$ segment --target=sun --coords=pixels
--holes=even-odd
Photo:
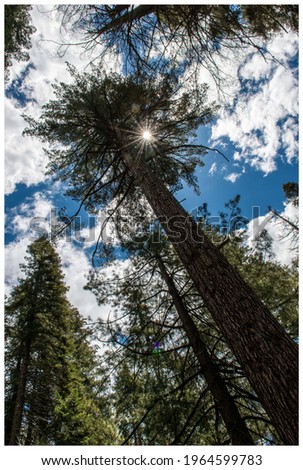
[[[151,132],[147,130],[146,130],[144,131],[143,131],[142,135],[144,140],[148,141],[151,140],[152,136]]]

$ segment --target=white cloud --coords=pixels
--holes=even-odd
[[[259,54],[253,54],[251,58],[245,62],[243,66],[240,68],[239,73],[241,78],[249,80],[258,80],[262,78],[269,77],[271,69],[268,67],[268,63],[264,59],[260,60]]]
[[[40,227],[40,235],[42,229],[45,234],[48,234],[48,228],[51,210],[52,209],[51,196],[50,190],[43,193],[41,192],[35,192],[31,198],[27,198],[25,202],[16,207],[15,207],[8,212],[6,221],[7,231],[19,238],[26,236],[33,240],[37,235]]]
[[[271,42],[270,51],[276,59],[282,62],[293,57],[298,50],[298,35],[294,32],[290,31],[284,35],[283,34],[275,36]],[[285,38],[287,39],[285,42]]]
[[[24,258],[28,245],[34,241],[38,234],[37,226],[43,229],[44,233],[50,235],[50,217],[52,206],[49,192],[45,193],[37,192],[32,197],[22,204],[14,209],[7,217],[8,231],[14,233],[16,241],[9,243],[5,249],[5,291],[8,295],[12,287],[17,284],[18,279],[21,275],[19,264],[24,262]],[[72,305],[78,308],[81,314],[85,316],[90,316],[94,319],[99,317],[106,318],[111,308],[107,305],[99,307],[93,292],[82,290],[87,281],[86,277],[91,267],[90,261],[83,250],[83,247],[79,248],[74,245],[68,238],[62,238],[57,242],[56,249],[61,259],[66,285],[70,287],[67,295]],[[121,272],[123,272],[124,266],[123,261],[121,264]]]
[[[66,61],[72,64],[79,70],[84,70],[93,58],[85,53],[81,45],[68,47],[63,58],[57,55],[58,41],[71,39],[76,43],[78,37],[68,38],[66,33],[62,39],[62,29],[59,21],[55,14],[44,14],[40,11],[52,10],[53,6],[33,6],[31,13],[34,24],[37,30],[31,37],[32,47],[30,51],[30,63],[34,66],[29,68],[22,82],[18,87],[18,92],[23,94],[28,101],[22,109],[13,94],[5,99],[5,126],[6,130],[5,153],[6,167],[5,189],[7,194],[14,192],[18,183],[23,183],[28,186],[42,182],[46,180],[45,172],[47,164],[47,158],[42,149],[43,145],[38,141],[29,137],[23,137],[22,132],[27,125],[21,116],[23,112],[34,117],[38,117],[44,104],[54,96],[51,84],[55,82],[69,83],[72,79],[66,67]],[[10,69],[10,80],[8,87],[23,72],[28,64],[14,61],[13,65]],[[106,62],[110,68],[118,67],[118,60]]]
[[[237,180],[241,175],[241,173],[232,173],[224,177],[224,179],[231,182],[231,183],[235,183]]]
[[[23,137],[22,133],[27,124],[20,115],[24,112],[35,117],[40,114],[41,105],[53,96],[51,82],[58,79],[68,80],[65,62],[61,59],[50,58],[51,53],[49,49],[49,43],[44,43],[43,47],[39,45],[38,40],[57,31],[59,25],[55,21],[51,21],[39,13],[36,6],[32,11],[33,21],[37,29],[36,33],[31,37],[33,46],[30,52],[31,64],[36,68],[30,68],[24,79],[18,88],[18,92],[23,94],[29,102],[23,108],[13,95],[5,98],[5,126],[6,132],[5,151],[6,167],[5,189],[8,194],[14,192],[17,183],[23,183],[28,186],[36,184],[45,180],[45,175],[47,159],[42,149],[42,144],[29,137]],[[15,62],[10,69],[10,85],[25,68],[27,64],[20,62]]]
[[[12,287],[17,284],[18,277],[22,277],[21,274],[19,264],[24,262],[24,258],[26,254],[26,250],[28,246],[28,241],[27,237],[19,240],[20,241],[13,242],[7,245],[4,255],[5,261],[5,294],[9,295]]]
[[[262,230],[266,230],[271,238],[272,246],[272,253],[275,260],[280,263],[286,265],[291,265],[292,260],[296,258],[298,253],[294,246],[293,240],[291,236],[286,234],[285,229],[283,229],[283,225],[279,219],[274,218],[272,213],[267,213],[266,215],[254,219],[248,224],[246,237],[248,245],[253,248]],[[281,215],[296,223],[299,216],[299,209],[290,204],[285,204],[285,208]]]
[[[109,204],[107,210],[101,210],[96,214],[92,216],[94,223],[90,226],[85,227],[81,227],[80,231],[75,234],[76,241],[81,241],[84,245],[85,249],[94,246],[99,237],[99,235],[103,243],[118,246],[120,242],[113,223],[109,216],[110,209],[115,207],[115,204]]]
[[[212,176],[213,175],[217,172],[217,165],[215,161],[211,166],[208,173]]]
[[[5,174],[6,172],[5,185],[6,193],[9,194],[14,191],[17,183],[23,183],[29,186],[45,180],[46,159],[41,145],[38,141],[33,144],[32,138],[21,136],[25,126],[24,120],[21,116],[21,111],[16,102],[6,98],[5,101],[5,116],[6,122],[5,145]]]
[[[91,265],[85,253],[82,249],[77,249],[72,243],[65,240],[60,240],[57,245],[56,249],[61,259],[62,267],[65,277],[65,282],[70,288],[67,295],[72,305],[78,308],[80,313],[85,316],[89,316],[93,319],[102,318],[106,318],[110,310],[110,306],[106,305],[99,307],[97,303],[96,298],[92,292],[83,289],[87,282],[87,276],[91,267]]]
[[[224,138],[228,138],[237,149],[234,156],[237,161],[250,166],[267,174],[275,170],[277,159],[285,155],[289,164],[297,158],[298,146],[297,140],[298,90],[298,81],[294,71],[282,66],[299,50],[295,34],[291,33],[275,38],[271,44],[270,49],[282,63],[270,61],[265,62],[261,55],[256,53],[248,55],[244,64],[238,68],[239,78],[244,79],[242,89],[238,89],[237,99],[230,108],[222,108],[218,119],[212,128],[212,138],[216,146]]]
[[[293,155],[298,154],[298,141],[296,137],[298,134],[298,125],[293,118],[289,117],[285,122],[282,127],[282,132],[281,130],[282,135],[281,140],[282,138],[282,144],[285,149],[285,153],[288,163],[291,163],[293,159]]]
[[[61,239],[56,248],[61,259],[63,272],[65,276],[65,282],[70,288],[67,294],[68,298],[72,305],[79,309],[80,314],[84,316],[91,316],[94,320],[98,318],[106,318],[110,310],[110,306],[106,305],[101,307],[98,306],[95,296],[92,292],[82,289],[87,282],[86,277],[90,269],[90,263],[83,251],[75,248],[73,244]],[[30,241],[28,236],[25,236],[7,245],[5,249],[5,263],[6,267],[5,280],[5,291],[8,296],[12,287],[17,284],[18,277],[23,277],[19,265],[24,262],[24,257]]]

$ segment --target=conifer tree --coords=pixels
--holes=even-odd
[[[61,15],[62,24],[67,30],[76,29],[81,35],[81,44],[90,51],[97,45],[102,45],[103,49],[97,48],[96,52],[103,57],[108,51],[120,54],[126,68],[146,69],[159,67],[163,60],[177,61],[181,66],[202,64],[211,72],[218,85],[223,74],[219,64],[220,58],[227,55],[231,57],[240,50],[250,47],[266,56],[266,47],[261,40],[270,38],[273,33],[298,28],[298,5],[194,5],[61,5],[57,7]],[[65,51],[63,46],[59,52]]]
[[[256,443],[280,443],[254,392],[245,381],[240,367],[222,339],[197,293],[167,243],[152,234],[153,243],[148,239],[144,237],[131,240],[126,244],[132,254],[126,273],[122,275],[118,270],[116,274],[109,276],[106,270],[92,271],[88,287],[93,290],[99,302],[111,303],[118,317],[100,326],[102,342],[108,337],[111,344],[115,344],[116,352],[110,360],[116,383],[114,400],[123,418],[121,431],[129,443],[138,440],[147,444],[159,444],[184,443],[189,436],[191,427],[199,416],[205,415],[190,440],[194,445],[228,443],[226,428],[230,422],[225,414],[225,424],[219,416],[226,400],[235,402],[245,420]],[[232,242],[222,245],[233,264],[241,268],[242,274],[252,285],[256,285],[260,296],[287,328],[291,323],[295,327],[297,317],[295,276],[291,269],[283,268],[273,261],[262,262],[262,258],[247,247]],[[231,442],[240,444],[241,440],[237,434],[241,428],[234,422],[234,427],[230,430]],[[175,433],[166,421],[170,407],[177,418],[175,425]],[[162,388],[157,385],[157,395],[153,395],[152,377],[160,373],[157,381],[166,385]],[[157,256],[159,252],[166,271],[161,279]],[[154,354],[158,355],[158,366],[162,371],[154,370]],[[153,352],[152,345],[156,340],[160,345],[158,353]],[[226,398],[226,390],[221,382],[223,377],[230,396]],[[155,421],[160,424],[155,438]],[[231,417],[234,404],[227,409]],[[192,391],[191,397],[186,392],[188,385]],[[208,364],[210,369],[202,379]],[[201,377],[190,377],[197,372]],[[145,398],[139,398],[140,389]],[[167,381],[167,375],[174,378]],[[184,393],[181,392],[184,380]],[[180,409],[182,400],[184,410]],[[126,390],[131,390],[130,394],[126,394]],[[131,226],[135,225],[132,217]],[[216,371],[214,376],[212,368]]]
[[[64,283],[59,258],[50,242],[44,238],[39,238],[29,246],[26,262],[21,268],[24,274],[6,302],[6,380],[6,445],[48,445],[64,444],[77,445],[107,443],[115,438],[115,431],[103,414],[100,390],[96,394],[98,383],[94,375],[97,370],[95,353],[88,341],[89,333],[77,310],[71,306],[66,296],[67,288]]]
[[[143,231],[147,237],[136,236],[127,240],[120,240],[121,246],[126,250],[130,258],[135,257],[139,258],[136,264],[142,278],[146,270],[151,272],[148,293],[153,296],[152,277],[160,276],[166,287],[168,297],[172,303],[181,324],[190,347],[193,351],[210,393],[222,417],[233,445],[253,445],[254,442],[233,398],[228,389],[224,380],[221,375],[219,366],[210,353],[209,349],[191,316],[190,311],[184,300],[184,294],[180,292],[174,278],[173,271],[178,268],[178,263],[171,247],[162,233],[159,225],[154,222],[154,232],[148,234],[147,226]],[[135,272],[133,279],[126,282],[120,281],[117,292],[111,290],[115,287],[109,283],[109,291],[105,292],[103,287],[107,285],[105,279],[98,283],[98,278],[92,270],[90,281],[87,287],[91,288],[99,299],[103,297],[118,298],[120,286],[127,299],[133,295],[133,285],[140,284]],[[119,231],[120,217],[116,216],[117,227]],[[179,279],[182,270],[179,265]],[[137,214],[132,220],[132,223],[136,219]],[[143,286],[146,280],[142,280]]]
[[[298,357],[297,346],[252,289],[208,238],[201,228],[188,214],[171,193],[180,186],[181,178],[190,183],[195,184],[194,171],[206,149],[200,145],[195,145],[193,138],[198,126],[209,122],[213,115],[213,106],[206,104],[206,87],[200,86],[181,92],[176,73],[167,73],[164,77],[134,76],[123,78],[114,75],[106,77],[101,69],[95,69],[93,74],[79,74],[71,68],[74,81],[71,85],[63,84],[54,86],[57,99],[46,104],[39,122],[27,117],[30,127],[26,132],[50,143],[50,169],[57,179],[68,182],[69,186],[67,193],[78,199],[89,209],[95,210],[109,203],[114,204],[114,210],[131,199],[144,195],[173,245],[180,259],[227,342],[232,350],[284,443],[296,444],[298,437]]]
[[[5,60],[6,78],[8,78],[8,69],[12,64],[13,59],[20,61],[29,61],[29,56],[27,50],[31,48],[31,36],[37,29],[31,24],[31,20],[29,12],[32,8],[30,5],[15,5],[11,4],[4,6],[5,20]]]

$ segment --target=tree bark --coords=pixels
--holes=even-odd
[[[32,409],[30,409],[29,412],[28,423],[28,427],[26,437],[24,444],[26,446],[32,445],[33,443],[33,438],[32,440],[34,428],[34,417]]]
[[[284,444],[298,445],[298,347],[293,341],[250,287],[230,264],[219,250],[213,245],[200,228],[178,202],[163,183],[150,169],[148,165],[137,156],[133,158],[129,153],[125,152],[124,159],[126,165],[150,204],[193,282],[235,356],[239,362],[251,385],[256,392],[271,421],[279,434]]]
[[[20,434],[22,420],[23,410],[25,402],[25,394],[27,378],[30,359],[31,343],[30,338],[26,343],[24,349],[24,354],[21,362],[20,371],[20,375],[16,397],[15,405],[12,423],[10,436],[9,445],[18,445],[18,438]]]
[[[156,11],[157,7],[156,5],[138,5],[138,6],[128,11],[120,17],[114,19],[99,30],[97,32],[98,36],[107,32],[113,30],[117,29],[125,23],[130,23],[135,20],[139,19]]]
[[[287,219],[280,214],[275,210],[274,209],[270,209],[270,213],[271,212],[277,217],[282,220],[287,224],[292,227],[292,228],[298,232],[299,232],[299,227],[298,225],[293,223],[292,221]]]
[[[15,379],[13,383],[13,389],[7,410],[5,412],[5,445],[9,445],[14,415],[15,410],[17,393],[18,393],[19,382]],[[19,356],[17,362],[16,368],[15,370],[17,375],[20,368],[22,357]]]
[[[200,365],[209,389],[213,396],[216,404],[225,424],[231,440],[231,445],[255,445],[246,426],[245,422],[241,416],[235,403],[227,388],[225,383],[220,374],[218,366],[212,359],[206,347],[194,322],[189,314],[187,309],[175,285],[174,281],[167,271],[164,263],[160,255],[155,255],[162,276],[167,286],[175,307],[182,322],[184,329],[195,354]]]

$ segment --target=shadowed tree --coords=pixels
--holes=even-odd
[[[124,394],[117,388],[113,397],[119,397],[119,415],[128,413],[124,420],[123,433],[130,443],[138,434],[143,444],[155,444],[150,426],[154,419],[161,423],[157,435],[156,444],[185,443],[192,425],[203,409],[206,414],[190,440],[191,444],[220,444],[229,442],[226,432],[227,425],[232,443],[240,442],[244,436],[239,435],[240,426],[233,412],[234,404],[228,408],[229,420],[224,413],[227,403],[234,400],[257,442],[265,442],[271,435],[270,442],[279,442],[274,433],[255,396],[241,374],[241,369],[222,340],[200,298],[164,238],[160,244],[159,232],[150,233],[144,230],[134,230],[136,215],[129,220],[131,237],[126,244],[131,258],[127,264],[127,270],[122,273],[119,264],[113,263],[115,274],[109,274],[107,269],[93,270],[88,287],[94,292],[100,304],[111,304],[115,315],[99,325],[99,338],[103,343],[107,338],[116,345],[116,351],[111,359],[113,373],[122,389],[131,387],[132,380],[124,382],[125,375],[119,364],[128,364],[133,357],[133,392],[137,383],[146,396],[140,400],[136,394],[123,399]],[[294,273],[271,262],[263,263],[262,258],[233,242],[223,246],[232,262],[239,266],[251,285],[257,285],[258,294],[282,321],[283,325],[295,324],[297,311],[295,301],[296,283]],[[192,372],[200,369],[201,381],[190,381],[193,397],[200,388],[201,395],[207,384],[208,390],[197,406],[182,401],[188,411],[186,420],[174,396],[174,386],[178,395],[182,383],[164,379],[166,373],[185,381],[168,357],[176,354],[176,365],[182,357],[182,369]],[[156,338],[160,346],[159,367],[164,368],[161,380],[166,386],[159,388],[156,398],[149,389],[153,373],[152,344]],[[170,397],[171,406],[177,418],[176,435],[172,439],[172,430],[165,421],[167,410],[162,411],[166,398]],[[165,273],[162,280],[156,257],[160,254]],[[231,395],[226,397],[225,383]],[[215,427],[220,423],[216,433],[211,432]],[[222,407],[225,423],[221,419]],[[225,382],[222,388],[222,376]],[[148,376],[149,385],[145,384]],[[232,421],[235,426],[230,429]]]
[[[156,273],[161,276],[166,286],[170,299],[169,304],[173,303],[173,305],[182,324],[190,346],[193,350],[199,364],[201,372],[205,379],[207,386],[222,417],[230,437],[230,440],[233,445],[253,445],[254,443],[234,401],[220,373],[220,369],[208,350],[199,331],[196,326],[180,293],[174,281],[173,277],[169,272],[164,258],[161,254],[165,247],[165,241],[159,237],[159,233],[154,233],[150,235],[153,241],[141,241],[137,238],[132,244],[130,240],[127,244],[127,249],[129,256],[134,255],[141,257],[143,262],[136,264],[140,274],[140,279],[144,274],[145,269],[150,275],[150,279],[148,283],[148,292],[152,296],[152,278]],[[98,298],[106,298],[108,302],[110,297],[116,300],[121,306],[122,300],[118,300],[120,297],[120,287],[126,298],[132,297],[132,283],[138,281],[135,268],[134,278],[133,281],[129,280],[124,284],[121,280],[117,285],[109,283],[108,290],[106,290],[106,279],[100,280],[92,273],[88,287],[93,290]],[[172,259],[172,255],[166,247],[166,254],[168,254],[168,259]],[[142,284],[145,285],[145,279]]]
[[[294,182],[288,182],[283,185],[283,188],[285,196],[289,202],[291,202],[294,206],[298,206],[299,200],[299,187],[298,183]]]
[[[185,293],[181,294],[167,266],[171,264],[172,254],[166,249],[166,260],[161,253],[164,241],[162,239],[161,246],[159,242],[144,244],[135,244],[131,249],[128,243],[129,254],[139,256],[141,260],[134,260],[133,275],[128,274],[127,279],[118,281],[111,280],[107,282],[102,275],[99,280],[97,275],[93,270],[88,287],[93,290],[100,302],[112,300],[122,314],[122,305],[125,317],[130,317],[128,323],[143,324],[150,325],[155,319],[155,324],[165,324],[168,329],[166,333],[154,332],[154,336],[164,338],[169,331],[169,322],[172,326],[172,332],[178,329],[180,337],[176,336],[173,344],[181,345],[184,339],[193,350],[197,362],[210,394],[219,414],[223,417],[223,422],[230,437],[230,442],[234,445],[250,445],[254,444],[249,432],[233,398],[228,389],[224,380],[221,375],[220,368],[216,360],[209,351],[183,299]],[[142,318],[136,320],[136,312],[142,313],[142,305],[146,306],[159,297],[161,301],[149,308],[151,318],[142,323]],[[134,352],[138,347],[129,338],[125,348]],[[177,316],[175,320],[166,318],[172,316],[171,310],[175,309]],[[133,329],[127,334],[128,338],[137,337]],[[180,281],[181,268],[177,275]],[[144,300],[144,291],[148,299]],[[143,293],[135,293],[141,289]],[[186,338],[182,338],[184,330]],[[153,318],[153,308],[156,313]],[[181,325],[177,328],[176,323],[181,324]],[[131,313],[127,314],[128,308]],[[137,270],[140,274],[138,278]]]
[[[69,30],[82,32],[81,42],[86,49],[91,51],[97,45],[103,48],[98,47],[94,53],[102,55],[108,51],[120,54],[125,66],[144,68],[156,67],[165,59],[173,60],[184,65],[204,64],[218,85],[224,73],[220,65],[220,59],[228,54],[232,56],[241,49],[251,47],[260,51],[261,55],[266,55],[266,49],[261,39],[267,39],[275,32],[290,29],[298,30],[298,5],[132,5],[124,5],[60,5],[56,7],[61,14],[62,25]],[[62,45],[59,52],[64,53],[66,46]]]
[[[224,378],[229,390],[236,394],[235,399],[241,413],[248,420],[252,434],[257,436],[258,442],[266,442],[266,438],[271,436],[271,442],[280,442],[274,436],[273,430],[265,427],[266,420],[256,405],[256,398],[248,387],[239,381],[239,366],[225,345],[219,340],[220,336],[210,319],[207,311],[166,240],[161,234],[160,226],[156,229],[152,216],[146,227],[143,222],[146,217],[137,210],[124,220],[122,208],[120,214],[116,214],[115,223],[115,231],[120,241],[130,257],[123,275],[115,261],[113,265],[115,275],[101,268],[92,270],[87,288],[92,290],[100,303],[111,304],[117,316],[100,325],[100,338],[115,337],[115,332],[120,331],[117,341],[125,351],[125,362],[130,355],[135,355],[139,378],[144,380],[139,363],[149,361],[142,351],[151,340],[139,341],[140,335],[158,338],[170,349],[169,343],[180,346],[185,340],[184,351],[188,351],[187,356],[192,358],[188,346],[194,347],[197,365],[200,364],[202,376],[208,362],[210,366],[205,380],[208,385],[208,393],[202,400],[210,403],[210,392],[214,398],[218,411],[224,409],[226,390],[222,389],[220,375],[224,373]],[[208,214],[206,203],[199,210],[199,221],[209,233],[213,231],[213,238],[221,249],[225,251],[229,260],[240,269],[242,274],[256,290],[260,297],[291,334],[297,337],[297,272],[292,268],[282,267],[270,260],[264,262],[263,245],[257,246],[262,252],[258,252],[240,244],[241,240],[235,233],[244,222],[238,205],[239,195],[225,205],[229,213],[220,218],[224,225],[229,219],[229,233],[222,238],[221,226],[216,230],[207,224]],[[185,428],[177,431],[178,437],[175,443],[184,441],[193,419],[197,418],[198,406],[193,413],[189,413]],[[237,441],[237,433],[240,428],[235,415],[231,420],[226,420],[227,428],[229,423],[234,422],[236,426],[229,430],[233,444]],[[222,426],[220,432],[207,438],[210,443],[228,442]],[[196,431],[193,443],[201,444],[199,431]],[[152,444],[145,426],[144,437],[146,444]],[[116,352],[116,364],[122,360],[122,350]],[[207,413],[199,428],[201,432],[209,418]],[[161,280],[158,262],[162,265],[163,279]],[[154,408],[149,411],[149,416],[155,414],[156,402]],[[233,417],[233,407],[229,406],[229,413]],[[150,405],[153,399],[148,399],[146,406]],[[262,432],[259,424],[264,420]],[[113,366],[115,376],[119,371]],[[161,420],[162,413],[160,412],[157,420]],[[176,422],[182,423],[181,415]],[[232,393],[226,402],[233,399]],[[164,395],[169,392],[166,385]],[[142,408],[141,417],[146,413]],[[184,328],[186,337],[181,334]],[[183,327],[179,320],[183,318]],[[211,386],[216,383],[216,390]],[[243,391],[239,394],[242,387],[247,393]],[[215,393],[221,390],[221,394]],[[216,422],[221,420],[217,417]]]
[[[96,69],[93,74],[79,74],[71,68],[74,81],[71,85],[62,84],[54,86],[57,98],[46,104],[39,122],[27,117],[30,128],[25,132],[49,142],[50,172],[69,185],[68,194],[81,201],[89,210],[95,210],[110,203],[114,209],[143,193],[160,222],[180,259],[227,342],[232,350],[284,443],[298,444],[298,363],[297,346],[250,287],[173,196],[172,191],[180,186],[181,178],[194,185],[194,171],[206,149],[194,143],[195,132],[199,125],[207,124],[213,116],[213,106],[206,106],[206,90],[204,86],[194,86],[182,93],[175,74],[167,74],[162,78],[133,76],[125,78],[113,75],[106,77],[100,69]]]
[[[279,213],[275,208],[269,207],[269,211],[273,214],[274,219],[278,222],[281,228],[281,233],[280,237],[281,241],[286,240],[290,241],[291,251],[295,252],[298,259],[299,239],[299,218],[298,211],[294,209],[292,217],[288,215]],[[294,182],[288,182],[283,185],[283,189],[286,199],[288,207],[298,208],[299,204],[299,187],[298,183]],[[297,263],[297,259],[293,262]]]
[[[22,268],[25,276],[13,290],[6,304],[6,354],[6,389],[5,440],[7,445],[63,445],[108,444],[117,438],[114,428],[106,417],[106,406],[98,390],[96,354],[89,342],[89,332],[77,310],[70,305],[66,297],[67,288],[64,283],[58,255],[48,240],[40,238],[30,245],[26,264]]]
[[[5,66],[6,78],[8,78],[8,68],[11,66],[14,59],[20,61],[29,61],[29,55],[27,50],[31,48],[31,42],[30,37],[37,29],[31,24],[31,20],[29,12],[32,8],[30,5],[4,5],[5,21]]]

